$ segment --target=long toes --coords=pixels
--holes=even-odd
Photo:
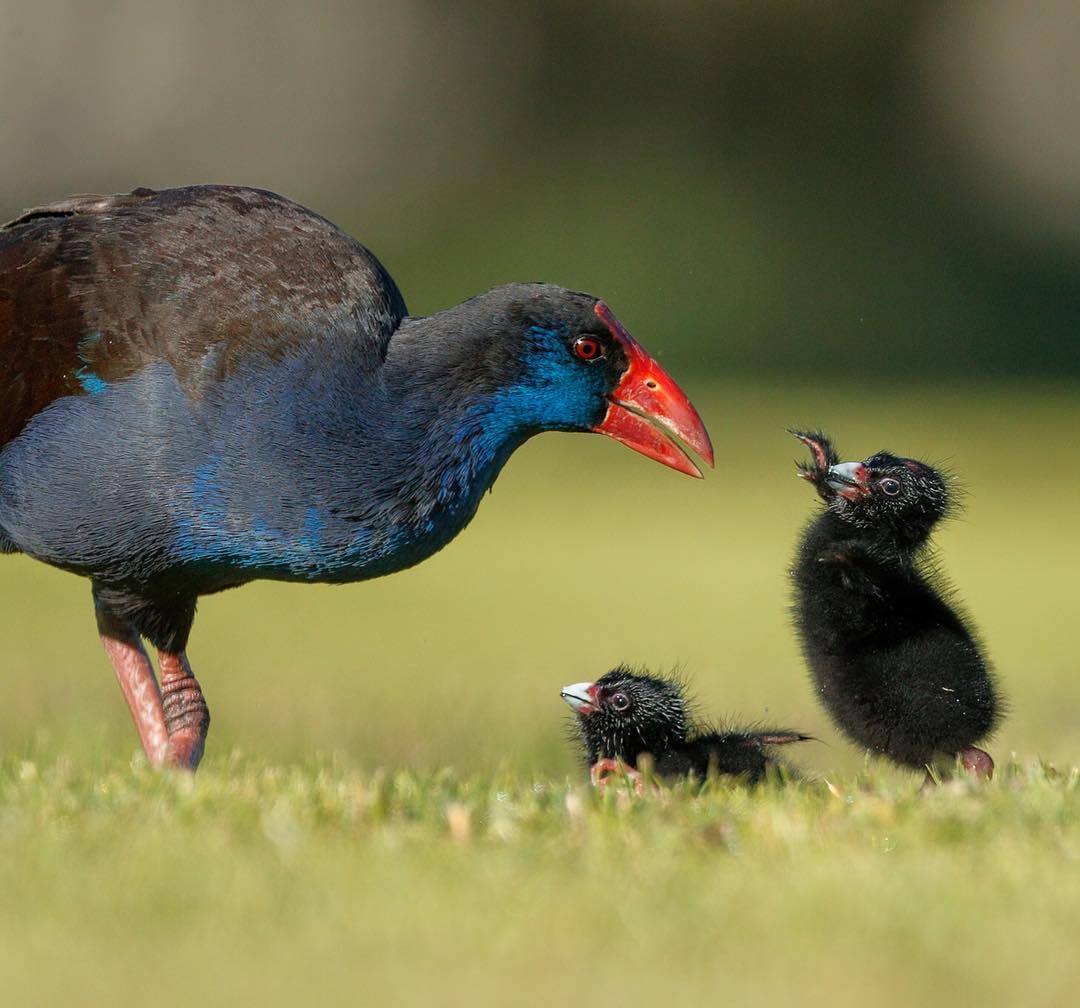
[[[822,439],[814,433],[796,430],[788,430],[792,434],[806,446],[812,453],[816,469],[821,470],[827,469],[829,464],[827,449],[822,443]],[[809,467],[799,466],[805,478],[813,478],[810,474],[814,471]]]
[[[599,789],[605,789],[614,777],[622,777],[630,781],[636,794],[640,795],[644,794],[644,779],[642,773],[625,764],[611,758],[604,758],[599,760],[590,767],[590,778],[593,786]]]
[[[590,780],[594,787],[601,788],[606,787],[610,777],[618,773],[620,769],[618,762],[612,759],[605,758],[599,760],[590,767]]]

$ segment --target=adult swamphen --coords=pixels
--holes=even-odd
[[[927,554],[930,533],[952,506],[949,488],[940,472],[923,462],[881,451],[863,461],[842,463],[825,434],[791,431],[812,450],[813,462],[798,469],[815,488],[827,507],[805,530],[795,562],[795,620],[805,654],[824,705],[842,731],[852,740],[903,765],[918,768],[932,764],[940,756],[957,759],[974,775],[989,778],[993,771],[992,757],[974,745],[994,730],[1001,716],[1001,703],[992,671],[970,625],[951,599],[951,593]]]
[[[784,729],[746,728],[719,730],[697,723],[683,685],[674,679],[657,677],[619,665],[595,681],[566,685],[560,695],[576,714],[578,734],[593,785],[602,786],[611,774],[626,773],[640,793],[642,789],[639,759],[648,754],[658,777],[670,780],[691,776],[703,782],[710,773],[759,782],[769,771],[782,765],[771,752],[775,746],[810,740],[810,736]]]
[[[373,254],[322,217],[273,193],[238,187],[198,186],[107,197],[76,197],[27,212],[0,230],[0,551],[20,552],[91,579],[99,630],[151,763],[195,768],[201,757],[210,715],[184,653],[198,597],[261,578],[346,583],[399,571],[430,556],[463,529],[513,450],[538,431],[600,431],[684,473],[700,475],[675,437],[712,463],[712,449],[701,419],[680,389],[596,298],[545,284],[505,285],[431,317],[409,317],[399,289]],[[160,690],[141,641],[145,637],[159,651]]]

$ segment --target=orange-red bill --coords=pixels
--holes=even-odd
[[[623,348],[628,364],[621,380],[609,397],[610,405],[604,420],[593,430],[607,435],[648,457],[694,477],[701,477],[701,472],[680,445],[681,440],[705,460],[710,467],[714,464],[714,453],[708,433],[698,413],[682,390],[666,372],[623,327],[603,302],[597,302],[594,310]]]

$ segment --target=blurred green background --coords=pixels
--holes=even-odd
[[[625,2],[212,4],[7,2],[0,37],[0,217],[69,193],[217,181],[266,186],[316,208],[373,247],[399,282],[413,313],[431,312],[505,280],[544,279],[600,294],[697,399],[718,447],[718,470],[696,485],[599,439],[548,435],[518,453],[469,530],[429,564],[386,580],[338,589],[257,586],[204,601],[190,650],[214,711],[210,758],[239,749],[276,758],[339,750],[360,763],[485,768],[499,763],[559,775],[573,766],[556,689],[625,660],[686,669],[710,710],[806,727],[825,740],[801,756],[815,770],[853,764],[860,757],[834,737],[812,701],[786,619],[786,562],[814,502],[790,474],[797,447],[782,432],[789,423],[826,425],[849,455],[886,447],[950,463],[970,490],[968,513],[941,535],[947,567],[982,629],[1014,706],[995,748],[1067,760],[1080,750],[1080,680],[1069,624],[1078,602],[1076,325],[1080,317],[1080,133],[1075,128],[1080,22],[1074,4]],[[3,561],[8,665],[0,730],[7,752],[64,746],[133,747],[134,737],[96,638],[85,584],[15,558]]]
[[[863,0],[844,2],[642,0],[376,3],[45,2],[2,0],[0,44],[0,215],[62,195],[209,181],[267,186],[317,209],[372,246],[398,280],[414,313],[427,313],[504,281],[541,278],[604,295],[630,327],[683,372],[905,375],[911,379],[1080,372],[1074,341],[1080,310],[1080,141],[1074,101],[1080,89],[1080,11],[1068,0],[1037,4]]]

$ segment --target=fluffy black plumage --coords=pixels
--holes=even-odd
[[[683,686],[678,681],[635,672],[621,665],[592,683],[580,683],[565,687],[560,694],[575,712],[583,753],[596,778],[596,767],[616,760],[635,770],[644,755],[651,757],[655,774],[668,780],[691,775],[703,781],[710,773],[741,777],[756,783],[779,764],[769,751],[774,746],[807,740],[811,737],[782,729],[736,730],[713,730],[694,721],[692,703],[686,698]]]
[[[799,466],[800,474],[814,486],[827,507],[805,530],[794,564],[795,620],[805,656],[823,703],[839,728],[854,742],[905,766],[924,767],[941,757],[959,757],[969,769],[984,777],[992,775],[993,760],[974,745],[992,732],[999,722],[1001,705],[993,674],[971,627],[950,600],[927,556],[930,532],[953,506],[948,484],[939,472],[925,463],[882,451],[859,463],[841,463],[828,438],[819,432],[791,431],[813,452],[813,463]]]

